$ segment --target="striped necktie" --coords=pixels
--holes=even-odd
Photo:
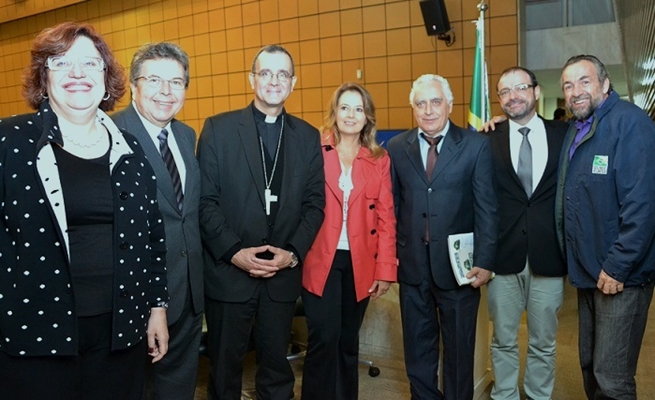
[[[183,199],[184,197],[182,189],[181,179],[174,159],[167,140],[168,136],[168,131],[163,128],[158,137],[160,144],[160,151],[164,162],[170,174],[178,205],[179,212],[183,210]]]

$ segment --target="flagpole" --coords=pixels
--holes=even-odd
[[[488,120],[490,116],[488,111],[487,102],[487,95],[488,97],[487,88],[488,82],[486,82],[487,75],[485,57],[485,28],[484,13],[488,10],[488,6],[485,2],[485,0],[481,0],[477,7],[479,11],[479,17],[477,27],[479,30],[480,39],[478,43],[479,48],[477,50],[482,57],[480,67],[482,70],[481,88],[480,93],[481,98],[480,102],[481,106],[481,117],[484,123]]]

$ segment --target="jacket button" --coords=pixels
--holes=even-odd
[[[121,298],[127,298],[129,294],[130,293],[126,290],[121,290],[120,295]]]
[[[266,237],[264,237],[261,239],[263,244],[265,244],[265,245],[269,243],[268,238]]]
[[[427,192],[430,193],[432,193],[433,189],[432,188],[428,188]]]
[[[522,232],[524,235],[527,234],[527,230],[523,229]]]
[[[423,218],[427,218],[427,214],[425,213],[423,213],[421,214]]]
[[[372,210],[376,207],[375,206],[374,204],[370,204],[369,207],[370,210]]]
[[[122,192],[121,192],[119,196],[121,198],[119,199],[126,200],[128,197],[128,193],[124,191]]]
[[[187,255],[187,251],[183,250],[181,252],[181,256],[184,257],[188,256]]]
[[[371,235],[375,235],[377,231],[375,230],[377,229],[374,229],[370,231]]]
[[[119,247],[120,247],[121,250],[125,250],[128,249],[129,246],[127,242],[122,242]]]
[[[374,259],[377,259],[378,255],[376,252],[374,255]]]

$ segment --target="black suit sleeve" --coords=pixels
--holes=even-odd
[[[290,246],[297,251],[296,256],[302,261],[309,250],[321,226],[324,219],[325,195],[325,188],[324,165],[320,144],[320,136],[314,128],[311,128],[311,138],[310,145],[307,150],[309,156],[307,185],[303,192],[303,196],[300,222],[297,229],[288,242],[288,246]]]
[[[238,248],[240,240],[236,233],[231,230],[219,202],[222,190],[220,177],[221,171],[220,156],[218,146],[218,135],[220,135],[218,124],[215,124],[214,118],[210,118],[205,121],[198,144],[197,152],[201,174],[201,183],[200,220],[201,236],[206,249],[215,260],[221,259],[227,252]],[[237,252],[233,250],[232,255]]]
[[[495,184],[495,174],[490,143],[490,139],[486,137],[483,144],[480,148],[472,177],[473,181],[474,209],[475,216],[474,221],[474,232],[475,242],[474,247],[475,266],[489,270],[493,270],[495,264],[496,250],[496,245],[498,234],[498,205]]]

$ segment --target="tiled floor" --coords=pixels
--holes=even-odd
[[[564,305],[560,313],[560,324],[558,336],[556,384],[552,398],[556,400],[573,400],[584,399],[581,374],[579,368],[577,350],[577,303],[575,290],[567,283],[566,288]],[[370,377],[366,366],[360,366],[360,400],[396,400],[409,399],[409,389],[402,359],[398,357],[373,357],[367,357],[374,361],[381,371],[378,377]],[[638,397],[643,400],[655,399],[655,347],[655,307],[650,307],[650,320],[645,336],[637,373]],[[208,359],[202,358],[195,400],[205,400],[208,371]],[[253,388],[254,358],[251,354],[247,359],[244,377],[244,388]],[[300,399],[300,388],[302,368],[302,361],[294,361],[292,365],[297,376],[295,389],[296,399]],[[525,356],[525,347],[527,327],[522,325],[519,333],[523,364]],[[489,387],[478,400],[489,400]]]

